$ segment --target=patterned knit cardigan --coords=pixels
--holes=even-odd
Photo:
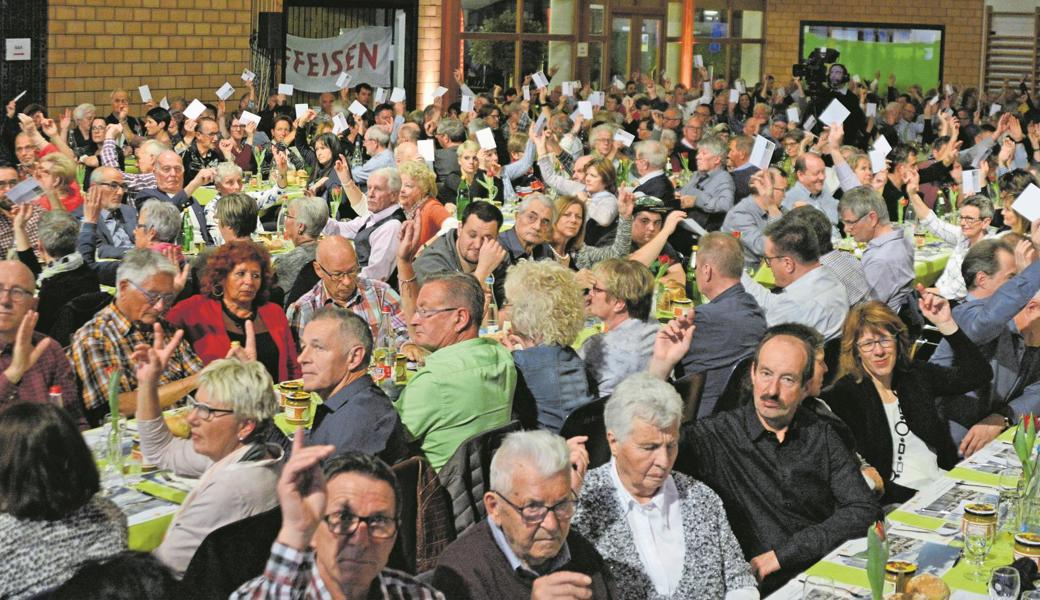
[[[603,557],[615,581],[620,598],[626,600],[702,599],[707,600],[720,600],[730,591],[755,585],[755,580],[730,527],[720,497],[706,485],[682,473],[672,472],[678,493],[686,549],[683,573],[677,590],[671,597],[658,594],[642,563],[610,474],[612,462],[588,472],[581,491],[578,509],[573,520],[573,526],[592,543]]]

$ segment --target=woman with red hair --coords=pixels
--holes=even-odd
[[[195,351],[206,365],[227,355],[233,341],[245,347],[247,326],[254,330],[257,360],[265,366],[275,381],[283,381],[300,377],[296,348],[284,313],[279,304],[268,302],[273,270],[269,253],[263,247],[248,241],[226,243],[211,254],[204,267],[201,284],[201,293],[190,297],[174,306],[167,315],[167,320],[175,328],[183,328]]]

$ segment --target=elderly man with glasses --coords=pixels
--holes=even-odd
[[[116,276],[117,297],[75,333],[68,354],[81,385],[86,416],[91,423],[98,423],[108,411],[109,372],[119,373],[118,384],[120,413],[131,416],[136,410],[138,381],[135,371],[129,367],[135,347],[140,344],[152,345],[154,341],[153,325],[163,324],[162,315],[171,307],[177,294],[178,268],[160,253],[147,249],[135,249],[128,252],[121,261]],[[172,350],[172,356],[160,375],[158,392],[161,407],[166,409],[198,386],[197,376],[203,365],[187,340],[183,338]]]
[[[0,411],[18,402],[47,402],[48,392],[55,384],[61,388],[62,406],[85,428],[86,423],[82,416],[81,403],[71,368],[60,345],[42,333],[33,331],[39,319],[36,300],[33,296],[36,286],[34,275],[25,265],[15,261],[1,261],[0,266],[0,345],[3,349],[0,353]]]
[[[122,202],[127,189],[122,172],[115,168],[102,166],[95,169],[90,178],[91,184],[87,197],[95,196],[101,207],[100,217],[97,223],[84,223],[84,228],[93,231],[97,241],[97,258],[120,258],[130,249],[134,247],[135,241],[134,232],[137,226],[138,214],[133,206]]]
[[[490,487],[483,498],[488,517],[465,532],[444,551],[434,572],[433,584],[450,598],[468,600],[499,598],[539,600],[589,598],[604,599],[619,598],[604,561],[593,545],[570,527],[578,503],[573,484],[571,454],[564,439],[547,431],[527,431],[508,434],[490,462]]]
[[[312,266],[319,280],[315,286],[288,307],[287,317],[297,342],[302,344],[302,335],[305,328],[319,310],[329,305],[350,310],[362,318],[369,325],[373,338],[378,337],[383,309],[388,309],[395,338],[395,343],[401,352],[414,359],[421,357],[422,353],[418,346],[408,341],[407,324],[401,310],[401,302],[398,293],[386,283],[362,276],[353,243],[344,237],[332,236],[318,241]]]
[[[181,211],[188,207],[192,215],[195,239],[203,239],[207,245],[214,245],[215,241],[206,226],[205,208],[192,196],[197,188],[213,182],[214,170],[210,168],[205,168],[197,172],[187,184],[184,183],[185,168],[181,157],[173,150],[164,150],[158,156],[155,169],[156,181],[156,188],[146,189],[139,192],[135,199],[135,205],[140,208],[146,201],[153,198],[172,204]]]

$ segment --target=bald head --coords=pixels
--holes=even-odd
[[[22,262],[5,260],[0,262],[0,288],[11,291],[0,295],[0,341],[9,343],[13,340],[22,321],[28,311],[35,308],[36,300],[33,296],[35,289],[35,279],[31,271]],[[52,314],[47,318],[53,318]]]
[[[337,305],[344,306],[353,297],[357,290],[357,279],[359,267],[352,241],[338,235],[334,235],[323,239],[318,243],[314,265],[315,272],[322,281],[327,293]]]
[[[167,149],[159,154],[154,171],[156,176],[157,188],[168,194],[175,194],[184,188],[184,166],[181,158],[177,153],[172,150]]]
[[[337,262],[339,257],[349,258],[351,264],[356,264],[356,255],[353,244],[350,239],[337,235],[333,235],[320,240],[317,247],[316,256],[319,261],[327,267]]]
[[[35,291],[35,277],[26,265],[19,261],[13,260],[4,260],[0,262],[0,279],[6,286],[12,283],[30,291]]]

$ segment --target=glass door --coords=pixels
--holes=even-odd
[[[659,18],[652,18],[634,14],[615,14],[611,20],[610,45],[610,75],[619,77],[626,82],[634,71],[644,75],[659,75],[664,67],[663,60],[663,20]]]

